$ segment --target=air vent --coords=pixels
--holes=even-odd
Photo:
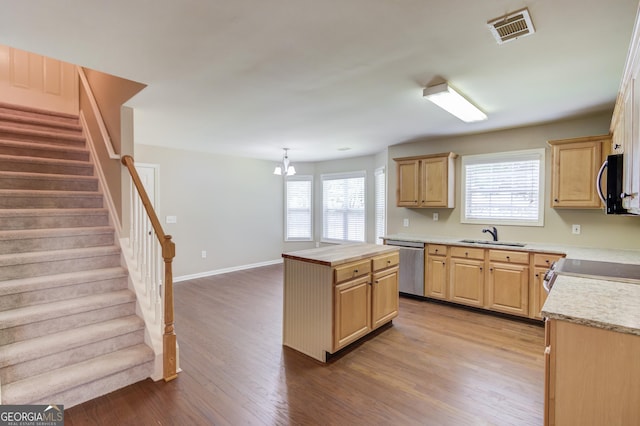
[[[533,34],[535,31],[528,9],[525,8],[491,20],[487,23],[490,30],[499,45],[519,38]]]

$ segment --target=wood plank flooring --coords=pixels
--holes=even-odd
[[[282,265],[275,265],[178,283],[175,288],[176,322],[182,372],[176,380],[168,383],[147,380],[67,410],[64,417],[67,425],[342,425],[543,425],[543,327],[440,304],[401,298],[399,317],[374,337],[357,344],[325,365],[281,345],[282,327]]]

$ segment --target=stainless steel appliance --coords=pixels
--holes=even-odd
[[[597,176],[596,188],[599,196],[606,208],[605,209],[606,214],[617,215],[633,215],[623,207],[623,199],[632,195],[623,191],[623,154],[612,154],[607,157],[600,169]],[[606,193],[602,187],[602,179],[605,173],[605,169],[607,178],[606,185]]]
[[[557,276],[562,275],[592,278],[600,278],[606,280],[626,282],[640,284],[640,265],[598,261],[562,258],[552,265],[543,278],[543,285],[547,293],[550,291]]]
[[[386,240],[386,245],[398,246],[400,255],[399,266],[399,292],[402,294],[424,296],[424,243],[398,240]]]

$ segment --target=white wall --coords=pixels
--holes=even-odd
[[[480,232],[485,225],[460,224],[460,198],[461,156],[466,155],[536,148],[546,148],[545,187],[545,227],[508,226],[497,223],[486,223],[498,226],[500,239],[506,241],[545,242],[581,246],[616,248],[640,248],[640,217],[605,216],[601,210],[555,209],[549,208],[550,180],[551,173],[549,140],[608,134],[611,117],[611,111],[578,119],[488,133],[420,141],[389,147],[388,202],[388,234],[403,233],[454,237],[486,239],[487,235]],[[396,207],[395,194],[397,179],[394,158],[417,155],[447,152],[452,151],[460,156],[456,159],[456,209],[413,209]],[[583,232],[577,236],[571,233],[571,224],[580,224]],[[439,222],[432,221],[434,211],[439,213]],[[402,223],[404,218],[409,219],[410,227],[403,227]]]

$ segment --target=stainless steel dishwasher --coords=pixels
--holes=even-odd
[[[399,292],[402,294],[407,294],[411,295],[424,296],[424,243],[396,240],[386,240],[386,244],[392,246],[398,246],[400,255],[399,266]]]

